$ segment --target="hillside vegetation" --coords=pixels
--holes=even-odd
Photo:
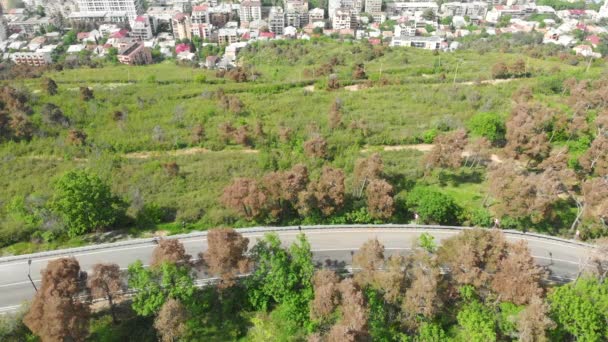
[[[241,67],[228,73],[194,69],[169,63],[142,67],[111,66],[48,72],[42,78],[12,80],[2,88],[0,122],[0,241],[5,253],[20,253],[110,238],[92,233],[110,230],[137,235],[160,230],[171,233],[211,227],[324,223],[411,222],[417,213],[421,222],[489,226],[497,216],[501,227],[531,230],[571,236],[576,228],[584,239],[605,235],[606,197],[592,195],[588,188],[608,192],[605,176],[606,103],[604,61],[586,62],[550,49],[526,48],[512,44],[499,53],[479,49],[445,53],[324,40],[272,42],[253,44],[242,54]],[[71,206],[85,205],[92,195],[106,195],[114,210],[99,213],[103,219],[77,216]],[[401,147],[390,150],[385,146],[425,144],[435,144],[435,148]],[[90,193],[90,184],[99,184],[97,193]]]

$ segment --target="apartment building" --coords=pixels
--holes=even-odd
[[[214,27],[212,24],[192,24],[191,27],[192,37],[196,37],[195,36],[199,37],[204,40],[210,40],[212,36],[212,32]]]
[[[273,6],[270,10],[269,14],[268,21],[269,30],[277,35],[283,35],[283,30],[285,26],[285,14],[282,7]]]
[[[120,63],[130,65],[136,65],[151,64],[152,60],[151,51],[147,48],[146,48],[142,42],[133,42],[128,45],[120,50],[118,54],[118,59]]]
[[[155,27],[156,27],[155,23],[154,18],[147,15],[143,15],[135,18],[135,19],[131,24],[131,36],[132,36],[141,40],[148,40],[154,38]]]
[[[242,23],[247,23],[258,20],[262,20],[262,9],[261,2],[256,0],[246,0],[241,2],[239,15]]]
[[[310,23],[320,22],[324,21],[324,9],[320,8],[314,8],[308,12],[308,18]]]
[[[378,13],[382,11],[382,0],[365,0],[365,11],[366,13],[373,14]]]
[[[47,52],[16,52],[11,54],[11,58],[14,63],[20,65],[41,66],[45,66],[52,63],[51,53]]]
[[[124,12],[129,19],[135,18],[135,17],[144,13],[143,0],[77,0],[77,5],[80,12],[85,12],[89,13],[96,12]]]
[[[332,20],[332,28],[335,30],[352,29],[356,29],[357,25],[357,18],[356,14],[352,9],[348,8],[340,8],[335,11],[334,17],[333,15]]]
[[[443,16],[468,16],[472,18],[484,18],[486,15],[488,6],[486,2],[481,2],[477,1],[477,2],[464,3],[460,2],[453,2],[443,3],[441,6],[441,12]]]
[[[223,28],[218,30],[218,36],[217,34],[218,43],[221,45],[232,44],[238,42],[238,39],[237,30],[233,28]]]
[[[183,13],[177,13],[172,19],[172,25],[173,35],[175,39],[181,39],[179,40],[187,39],[192,40],[192,32],[190,18]]]
[[[209,8],[209,6],[205,5],[201,5],[197,6],[194,6],[192,9],[191,20],[192,24],[205,24],[210,23]]]

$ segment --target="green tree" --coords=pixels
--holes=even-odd
[[[435,252],[437,248],[437,245],[433,236],[428,233],[422,233],[419,237],[417,243],[417,244],[428,252],[431,253]]]
[[[441,326],[435,323],[424,323],[419,327],[418,335],[415,339],[416,342],[440,342],[449,341],[449,340],[445,332]]]
[[[288,313],[287,317],[301,324],[305,324],[309,318],[309,303],[314,296],[312,288],[312,278],[314,270],[310,245],[303,234],[298,236],[297,240],[288,251],[282,248],[280,240],[276,234],[268,234],[252,248],[251,254],[255,264],[255,270],[248,280],[248,293],[250,301],[256,310],[267,310],[280,303]]]
[[[164,263],[157,267],[151,268],[144,268],[143,263],[139,260],[129,266],[128,270],[129,278],[129,288],[136,290],[136,294],[133,298],[132,307],[137,314],[143,316],[149,316],[158,312],[168,298],[178,299],[185,304],[190,302],[194,293],[195,289],[192,276],[189,268],[185,266],[180,266],[170,263]]]
[[[407,195],[406,203],[410,208],[418,213],[422,221],[426,223],[451,224],[457,224],[461,209],[454,201],[451,197],[436,190],[429,187],[416,187]]]
[[[469,303],[465,304],[462,309],[458,312],[457,317],[458,322],[461,328],[460,334],[461,333],[464,341],[479,342],[485,342],[496,341],[496,322],[492,311],[477,300],[474,300]]]
[[[110,62],[115,64],[118,63],[118,51],[116,48],[112,47],[110,48],[109,48],[106,56],[106,60]]]
[[[477,136],[484,137],[491,141],[492,143],[496,143],[505,139],[506,129],[505,123],[503,119],[500,115],[493,113],[481,113],[472,117],[469,122],[469,129],[472,134]]]
[[[600,283],[596,278],[582,278],[576,282],[559,287],[548,296],[551,308],[551,314],[558,327],[561,332],[571,335],[578,341],[605,341],[608,337],[608,331],[606,324],[608,317],[608,283]]]
[[[84,170],[75,170],[67,173],[60,178],[56,183],[54,189],[54,196],[51,205],[52,209],[63,218],[68,230],[68,235],[72,237],[87,233],[93,229],[106,228],[111,226],[124,211],[124,207],[122,201],[111,193],[110,186],[96,175]]]

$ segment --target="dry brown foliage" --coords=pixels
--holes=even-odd
[[[25,325],[44,342],[62,342],[68,339],[75,341],[84,341],[88,334],[89,322],[89,306],[74,298],[80,291],[79,277],[80,273],[80,266],[75,258],[61,258],[49,262],[46,269],[42,271],[42,282],[29,310],[23,320]]]
[[[457,168],[461,166],[462,162],[462,154],[467,144],[467,133],[463,128],[458,130],[440,135],[435,138],[433,148],[424,160],[425,168],[430,169],[438,167],[441,168]]]
[[[171,162],[167,163],[163,163],[162,166],[166,174],[172,177],[175,177],[179,175],[180,168],[178,164],[175,162]]]
[[[371,239],[366,241],[353,256],[352,264],[354,268],[359,268],[355,274],[354,279],[359,286],[364,287],[375,283],[375,276],[382,268],[384,264],[384,246],[376,239]]]
[[[546,125],[553,116],[545,107],[535,103],[521,103],[514,108],[510,117],[506,124],[506,137],[507,143],[504,150],[511,157],[515,159],[526,158],[529,160],[539,161],[547,157],[550,151],[550,143],[545,131]]]
[[[224,190],[220,200],[225,206],[234,210],[247,219],[250,220],[261,215],[264,211],[267,200],[266,194],[255,179],[247,178],[235,178],[231,184],[224,188]]]
[[[88,284],[93,298],[107,298],[109,303],[111,315],[114,323],[117,323],[117,321],[114,304],[115,299],[122,296],[123,284],[120,267],[116,264],[95,264],[93,267],[93,271],[91,275],[88,279]]]
[[[328,117],[329,121],[329,125],[331,129],[336,129],[340,127],[342,123],[342,102],[339,98],[335,98],[332,104],[329,111]]]
[[[161,341],[166,342],[173,342],[180,338],[186,332],[186,323],[188,316],[187,310],[182,303],[178,300],[170,298],[163,305],[154,321],[154,326],[161,338]]]
[[[337,274],[333,271],[327,269],[323,269],[316,272],[313,279],[314,290],[315,296],[311,304],[311,318],[316,319],[325,318],[331,314],[339,304],[339,292],[338,285],[340,280]]]
[[[157,267],[165,263],[169,263],[179,265],[190,265],[191,256],[186,253],[184,245],[180,241],[176,239],[160,239],[157,246],[154,248],[150,265],[152,267]]]
[[[522,240],[514,244],[510,244],[507,255],[500,263],[492,282],[492,289],[499,295],[501,300],[512,302],[518,305],[528,304],[534,298],[542,296],[544,291],[541,285],[541,280],[548,274],[543,268],[537,265],[529,250],[526,242]]]
[[[305,154],[309,157],[321,158],[323,159],[328,157],[328,146],[327,142],[324,138],[320,136],[315,137],[308,140],[304,143],[304,150]]]
[[[220,229],[213,229],[208,232],[207,239],[208,246],[207,251],[199,255],[205,262],[210,274],[220,277],[221,281],[218,287],[224,289],[234,285],[238,274],[242,274],[248,272],[251,267],[251,260],[245,255],[247,251],[249,240],[233,229],[222,228]]]
[[[73,145],[80,146],[82,146],[86,144],[87,134],[82,131],[74,129],[72,129],[68,131],[67,142]]]
[[[309,183],[306,191],[300,192],[298,196],[298,209],[302,214],[306,214],[315,209],[319,209],[324,216],[329,216],[343,208],[345,197],[344,172],[339,169],[335,169],[324,165],[320,178]]]
[[[388,219],[393,215],[395,210],[393,196],[393,187],[387,182],[385,180],[375,179],[370,182],[366,190],[367,204],[369,213],[373,218]]]
[[[530,304],[519,314],[517,321],[517,327],[519,334],[519,341],[524,342],[544,342],[549,341],[549,337],[547,335],[547,331],[555,328],[556,324],[549,318],[549,314],[550,310],[548,305],[539,297],[535,297],[530,300]]]
[[[356,184],[359,197],[361,196],[365,188],[369,183],[370,181],[381,178],[383,175],[383,168],[384,166],[380,154],[374,153],[367,158],[361,158],[356,161],[354,171],[354,183]]]

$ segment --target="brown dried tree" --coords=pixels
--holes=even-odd
[[[593,178],[585,181],[582,186],[583,201],[582,206],[582,213],[585,218],[600,223],[603,227],[608,227],[608,177],[601,178]]]
[[[114,324],[118,323],[118,322],[115,310],[115,299],[122,296],[123,284],[119,265],[115,264],[95,264],[93,267],[93,273],[88,279],[88,285],[91,291],[93,298],[107,298],[110,308],[111,316]]]
[[[301,164],[297,164],[290,170],[282,172],[272,172],[264,176],[263,181],[263,187],[267,195],[267,209],[272,216],[276,218],[283,214],[286,211],[297,205],[298,198],[298,194],[306,189],[308,182],[308,172],[307,167]]]
[[[383,293],[384,298],[388,303],[397,304],[403,296],[408,280],[404,271],[406,262],[405,256],[397,255],[391,255],[385,263],[383,271],[376,274],[375,281],[377,285],[377,289],[380,289]]]
[[[61,258],[49,262],[46,269],[42,271],[42,281],[41,286],[35,296],[31,306],[23,321],[26,326],[44,342],[62,342],[66,340],[79,341],[84,341],[88,334],[89,318],[89,309],[88,305],[79,301],[75,296],[81,291],[80,280],[80,267],[76,258]]]
[[[175,162],[170,162],[166,163],[163,163],[162,166],[166,174],[171,177],[176,177],[179,175],[180,169],[179,165]]]
[[[354,278],[357,284],[362,287],[374,284],[377,272],[381,270],[384,264],[384,246],[376,239],[370,239],[361,246],[358,251],[354,253],[352,262],[353,268],[358,269]]]
[[[441,275],[439,267],[434,257],[423,251],[418,251],[412,255],[408,259],[407,273],[411,283],[405,292],[402,304],[403,317],[405,325],[411,328],[417,327],[420,322],[418,318],[420,315],[428,319],[432,319],[440,310],[444,304],[444,300],[440,294],[440,289]]]
[[[80,130],[72,129],[68,131],[67,142],[73,145],[80,146],[82,146],[86,144],[87,134]]]
[[[279,140],[283,143],[284,143],[288,142],[291,138],[294,132],[292,128],[284,126],[280,126],[279,129],[278,136],[279,134]]]
[[[314,273],[313,283],[315,295],[310,307],[311,309],[311,319],[323,319],[328,317],[335,309],[339,304],[339,290],[338,285],[340,281],[339,277],[334,271],[326,269],[322,269]]]
[[[330,108],[328,116],[329,120],[329,125],[331,129],[336,129],[340,127],[342,123],[342,102],[339,98],[335,98]]]
[[[580,157],[579,162],[582,167],[586,171],[590,174],[594,174],[600,176],[608,175],[608,135],[600,135],[595,138],[592,143],[589,149]]]
[[[340,321],[332,327],[328,334],[327,339],[329,342],[358,341],[364,341],[370,339],[368,328],[368,314],[364,295],[362,291],[352,279],[344,279],[339,285],[341,296],[341,307],[342,317]]]
[[[492,283],[492,289],[499,295],[501,300],[505,301],[509,301],[519,305],[530,303],[532,299],[543,295],[544,291],[541,285],[541,281],[547,274],[545,270],[536,264],[529,250],[526,242],[522,240],[509,246],[507,256],[499,262],[498,270],[494,276]]]
[[[178,300],[170,298],[163,305],[154,321],[154,326],[161,338],[161,341],[166,342],[173,342],[183,336],[186,331],[186,322],[188,318],[188,314],[187,310],[182,303]]]
[[[361,197],[364,191],[366,186],[373,180],[377,179],[382,178],[383,174],[383,169],[384,165],[381,157],[379,153],[374,153],[367,158],[361,158],[356,161],[354,171],[354,184],[356,184],[356,196]]]
[[[165,263],[169,263],[179,265],[190,265],[191,256],[186,253],[184,245],[180,241],[176,239],[160,239],[157,246],[154,248],[150,265],[152,267],[157,267]]]
[[[256,180],[248,178],[236,178],[231,184],[224,188],[224,190],[220,200],[226,206],[234,210],[247,219],[250,220],[260,216],[263,212],[267,199],[266,195]]]
[[[343,208],[345,197],[344,172],[342,170],[324,166],[320,177],[318,180],[310,182],[306,191],[301,192],[298,197],[298,210],[304,215],[308,214],[311,210],[316,209],[320,210],[323,215],[329,216]]]
[[[58,91],[58,87],[56,83],[53,79],[46,77],[42,79],[42,86],[48,95],[52,96],[56,95]]]
[[[80,97],[82,101],[88,101],[93,99],[94,97],[93,91],[88,87],[81,86],[80,89]]]
[[[517,327],[519,334],[519,341],[524,342],[545,342],[550,340],[547,335],[547,331],[555,328],[556,324],[549,318],[549,314],[550,310],[548,305],[539,297],[535,297],[530,300],[530,304],[518,315],[517,323]]]
[[[305,154],[309,157],[319,158],[324,159],[328,157],[328,146],[327,142],[324,138],[320,136],[316,136],[308,140],[304,143],[304,150]]]
[[[236,128],[230,122],[226,122],[221,124],[220,124],[218,128],[220,137],[224,143],[228,143],[233,137],[235,132],[236,132]]]
[[[234,141],[238,144],[246,147],[250,147],[252,146],[252,142],[249,131],[249,126],[245,125],[240,127],[233,133]]]
[[[463,128],[458,130],[440,135],[435,138],[433,148],[424,160],[425,168],[427,169],[438,168],[459,168],[462,163],[462,155],[467,144],[467,133]]]
[[[205,136],[205,130],[203,125],[199,123],[195,125],[192,129],[192,131],[191,140],[193,144],[199,144],[204,140]]]
[[[476,229],[471,229],[462,232],[456,236],[444,240],[437,253],[440,264],[447,266],[450,270],[451,277],[455,280],[457,284],[469,284],[474,286],[479,289],[486,289],[491,285],[494,273],[499,269],[500,262],[507,256],[508,246],[503,233],[498,230]]]
[[[236,282],[237,275],[248,272],[251,266],[251,262],[245,254],[247,251],[249,240],[233,229],[222,228],[220,229],[213,229],[208,232],[207,238],[208,248],[204,253],[199,254],[200,258],[205,262],[210,274],[217,276],[221,278],[220,284],[218,286],[221,290],[233,286]]]
[[[372,217],[380,219],[388,219],[393,216],[394,211],[393,188],[389,183],[384,180],[375,179],[377,180],[372,180],[366,190],[367,204],[369,213]]]
[[[528,161],[539,161],[548,156],[551,147],[545,129],[552,116],[550,112],[545,108],[537,104],[521,103],[514,108],[510,117],[506,124],[506,137],[507,143],[504,150],[511,157],[515,159],[528,159]]]

